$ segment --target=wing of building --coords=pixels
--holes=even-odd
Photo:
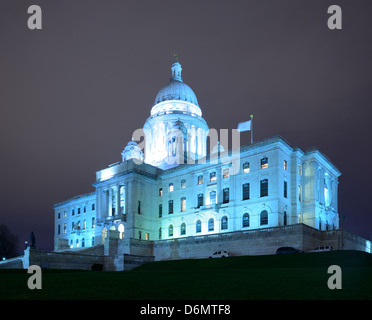
[[[80,248],[102,247],[106,255],[114,254],[117,260],[121,255],[151,257],[156,260],[167,259],[209,257],[215,250],[225,250],[232,254],[271,254],[280,246],[292,246],[302,250],[309,250],[318,245],[324,244],[325,239],[335,247],[339,245],[338,180],[340,172],[325,155],[315,149],[305,150],[292,146],[281,137],[277,136],[241,147],[237,157],[233,157],[231,151],[226,151],[221,147],[207,150],[209,129],[194,91],[183,81],[181,64],[175,61],[171,68],[170,82],[158,92],[148,118],[143,127],[145,142],[142,147],[131,140],[121,153],[121,161],[96,172],[95,192],[83,195],[55,204],[55,250],[76,250]]]

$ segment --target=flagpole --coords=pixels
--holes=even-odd
[[[253,115],[250,115],[251,119],[251,144],[253,144]]]

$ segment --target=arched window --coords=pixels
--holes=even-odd
[[[267,225],[268,223],[268,212],[265,210],[263,210],[260,214],[260,225]]]
[[[212,218],[211,217],[208,221],[208,231],[214,231],[214,219]]]
[[[227,230],[228,228],[228,220],[227,216],[223,216],[225,217],[222,217],[221,222],[221,230]]]
[[[173,225],[171,225],[173,224],[169,225],[168,232],[168,236],[171,237],[173,236]]]
[[[248,213],[245,213],[243,216],[243,223],[242,221],[243,228],[245,227],[249,227],[250,225],[250,217]]]
[[[196,225],[196,233],[200,233],[201,232],[201,228],[202,224],[201,225],[201,220],[197,220]]]
[[[124,238],[124,234],[125,228],[123,224],[120,224],[118,227],[119,234],[119,238],[122,239]]]
[[[186,225],[187,224],[183,223],[181,225],[181,235],[185,235],[186,233]]]

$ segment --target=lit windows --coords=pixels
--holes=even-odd
[[[261,161],[261,169],[265,169],[268,168],[268,158],[266,157],[264,158],[262,158]]]
[[[95,217],[93,217],[92,220],[92,228],[95,228]]]
[[[170,183],[169,186],[169,192],[173,192],[174,190],[174,188],[173,183]]]
[[[204,184],[203,183],[203,175],[199,175],[198,178],[198,185]]]
[[[214,190],[213,189],[210,193],[210,204],[216,204],[216,199],[217,201],[216,196],[216,191]]]
[[[250,169],[249,162],[245,162],[243,165],[243,173],[249,173],[250,171]]]
[[[184,179],[182,180],[181,181],[181,189],[186,188],[186,180]]]
[[[214,171],[210,173],[210,182],[216,181],[217,180],[216,173],[215,171]]]
[[[186,197],[182,197],[181,200],[181,212],[185,212],[186,210]]]
[[[163,189],[161,188],[159,188],[159,197],[162,197],[163,193]]]
[[[67,232],[67,227],[66,223],[64,223],[63,232],[65,235]]]
[[[298,165],[298,174],[301,175],[302,175],[302,166],[300,165]]]
[[[229,168],[225,168],[224,170],[223,168],[223,179],[225,179],[229,178]]]
[[[284,160],[283,167],[283,168],[286,172],[288,169],[288,164],[286,160]]]

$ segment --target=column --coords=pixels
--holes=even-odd
[[[113,191],[111,187],[108,190],[108,206],[107,208],[108,212],[108,216],[112,216],[112,193]]]
[[[117,185],[116,188],[116,194],[115,203],[116,201],[115,206],[116,206],[115,209],[115,215],[119,215],[120,213],[120,185]]]

